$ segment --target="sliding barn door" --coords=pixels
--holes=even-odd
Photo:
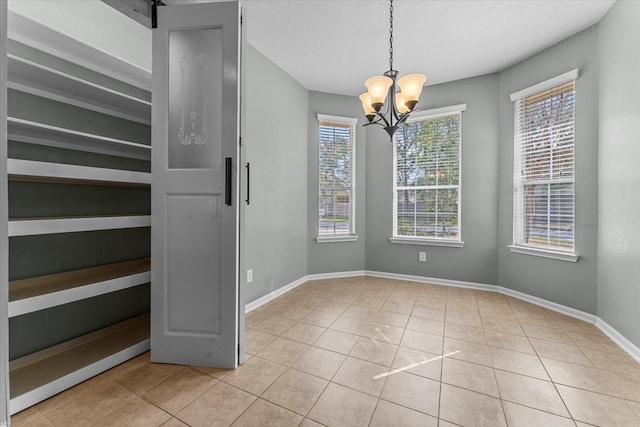
[[[239,232],[238,221],[240,44],[240,7],[236,1],[158,7],[158,26],[153,31],[152,192],[152,256],[151,361],[156,362],[230,368],[235,368],[238,363],[239,310],[238,243]]]

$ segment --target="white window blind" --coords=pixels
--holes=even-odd
[[[319,218],[318,237],[326,237],[350,235],[354,234],[354,205],[355,137],[355,131],[356,119],[322,115],[318,115],[319,123]]]
[[[513,240],[514,246],[518,246],[573,253],[574,249],[575,189],[574,133],[575,90],[577,71],[567,74],[568,81],[558,82],[556,78],[552,86],[543,89],[536,85],[536,93],[526,93],[514,100],[515,121],[514,164],[514,199]]]
[[[461,241],[460,217],[460,178],[461,110],[440,113],[436,116],[424,117],[407,124],[396,133],[394,148],[394,237],[420,238],[427,240]]]

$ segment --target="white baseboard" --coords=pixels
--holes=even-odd
[[[496,291],[497,286],[479,283],[436,278],[421,276],[400,274],[398,273],[392,273],[367,270],[366,269],[365,274],[373,277],[390,278],[394,279],[439,285],[459,287],[473,289],[492,291]]]
[[[638,362],[640,363],[640,349],[606,322],[598,317],[595,323],[598,328],[610,338],[626,352]]]
[[[363,270],[354,271],[338,272],[329,273],[311,274],[306,276],[306,280],[319,280],[326,279],[343,278],[350,277],[363,276],[367,273]]]
[[[303,276],[303,277],[292,282],[269,293],[245,305],[245,314],[265,304],[283,294],[299,286],[307,281],[307,276]]]
[[[497,286],[497,291],[503,294],[549,309],[592,324],[596,323],[597,316],[589,313],[566,306],[524,293],[503,287]]]
[[[245,305],[245,314],[265,304],[283,294],[310,280],[315,280],[350,277],[358,276],[362,276],[366,273],[363,271],[350,271],[346,272],[324,273],[316,274],[312,274],[304,276],[255,300]]]
[[[595,323],[596,316],[582,311],[517,291],[499,286],[480,283],[418,276],[372,271],[366,271],[367,275],[378,277],[392,278],[400,280],[405,280],[438,285],[452,286],[473,289],[497,292],[538,305],[569,316],[591,323]]]
[[[599,317],[595,315],[563,305],[501,286],[479,283],[401,274],[368,270],[355,271],[315,274],[305,276],[246,305],[244,310],[248,312],[264,304],[309,280],[352,277],[367,275],[368,276],[402,280],[439,285],[450,286],[496,292],[522,300],[595,325],[632,357],[640,363],[640,348],[630,341]]]

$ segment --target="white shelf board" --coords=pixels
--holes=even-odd
[[[151,147],[147,145],[73,130],[11,117],[7,117],[8,139],[16,141],[82,151],[146,160],[151,160]]]
[[[10,362],[11,390],[10,412],[14,414],[30,406],[84,381],[150,349],[149,330],[149,315],[145,314],[116,324],[17,359]]]
[[[110,115],[150,125],[151,113],[151,102],[116,91],[13,55],[8,53],[8,87],[14,89]]]
[[[150,339],[138,343],[87,366],[23,394],[10,399],[10,413],[13,415],[36,404],[108,370],[150,350]]]
[[[27,16],[10,9],[8,13],[8,19],[11,24],[7,30],[9,39],[14,40],[76,64],[151,92],[151,71],[129,62],[72,37]]]
[[[112,183],[142,185],[150,185],[151,181],[151,173],[143,172],[82,166],[56,163],[16,159],[8,159],[8,169],[9,179],[27,178],[30,180],[38,180],[40,177],[43,181],[52,180],[69,180],[90,183]]]
[[[9,237],[80,232],[145,227],[150,227],[151,223],[151,215],[136,215],[134,216],[109,216],[58,218],[36,219],[26,219],[10,220],[8,225],[9,233]]]
[[[81,300],[149,283],[151,279],[150,272],[143,272],[86,285],[47,294],[17,300],[9,302],[9,318]]]

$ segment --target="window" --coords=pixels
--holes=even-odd
[[[357,120],[353,118],[330,116],[318,114],[319,132],[318,136],[319,146],[319,212],[318,241],[355,240],[354,213],[355,167],[355,127]]]
[[[577,69],[561,76],[512,95],[515,121],[514,155],[513,244],[512,249],[529,248],[534,255],[536,250],[546,251],[557,252],[574,253],[575,185],[574,160],[574,136],[575,80],[577,76]]]
[[[461,114],[465,109],[464,105],[456,106],[422,112],[418,118],[412,117],[411,121],[397,131],[394,147],[394,226],[392,242],[403,243],[414,241],[455,246],[461,246],[460,204]]]

